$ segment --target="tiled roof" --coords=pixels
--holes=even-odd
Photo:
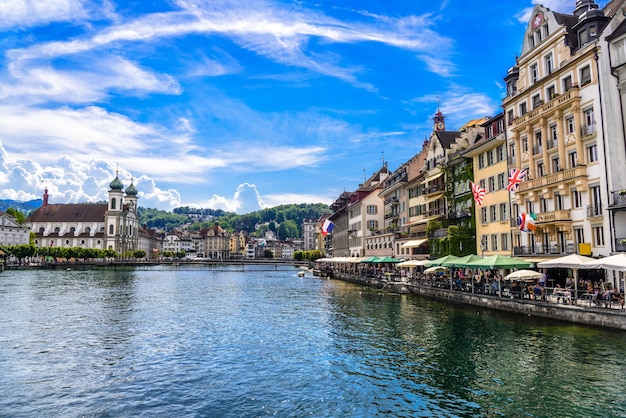
[[[29,223],[38,222],[104,222],[107,209],[107,204],[86,204],[50,204],[39,208],[33,212],[25,221]]]

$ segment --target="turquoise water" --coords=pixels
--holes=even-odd
[[[125,271],[6,271],[0,275],[0,415],[13,417],[52,416],[74,417],[163,416],[258,417],[266,416],[365,417],[382,416],[491,417],[495,416],[540,417],[593,417],[626,416],[626,398],[623,381],[626,376],[626,334],[435,302],[409,295],[392,295],[337,281],[296,276],[296,268],[240,266],[213,268],[155,268]]]

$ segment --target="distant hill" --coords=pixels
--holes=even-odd
[[[42,199],[37,199],[24,202],[7,199],[0,199],[0,211],[5,211],[10,208],[13,208],[27,215],[32,211],[40,207],[43,203]]]

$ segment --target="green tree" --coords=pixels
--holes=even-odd
[[[16,222],[20,224],[23,224],[25,217],[24,213],[16,209],[12,208],[8,208],[5,212],[11,216],[15,218]]]

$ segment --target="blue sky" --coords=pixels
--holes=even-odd
[[[448,0],[437,2],[394,0],[329,1],[179,0],[168,1],[0,0],[0,199],[30,200],[39,197],[48,187],[51,203],[102,201],[116,171],[127,186],[132,178],[139,192],[140,206],[170,210],[181,205],[245,212],[288,203],[331,203],[341,192],[353,190],[386,161],[392,170],[415,155],[432,129],[432,119],[439,103],[449,129],[457,129],[470,119],[498,114],[504,91],[502,80],[520,52],[523,35],[534,1]],[[552,0],[540,2],[556,11],[572,14],[576,0]]]

